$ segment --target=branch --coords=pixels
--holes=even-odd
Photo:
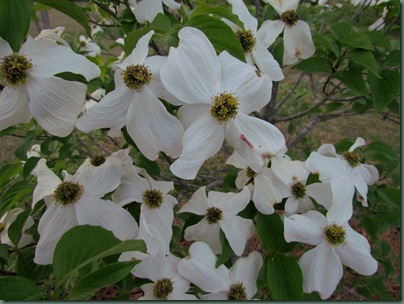
[[[283,105],[289,98],[294,92],[296,89],[302,78],[304,74],[304,72],[301,72],[298,78],[295,82],[292,87],[288,92],[279,102],[275,107],[274,112],[275,115]]]

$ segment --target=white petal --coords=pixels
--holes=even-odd
[[[189,257],[183,258],[178,265],[178,270],[179,274],[206,292],[211,292],[228,291],[231,284],[230,274],[228,269],[223,265],[215,268],[217,258],[208,245],[202,242],[195,242],[190,246],[189,253]]]
[[[163,3],[167,6],[172,9],[178,9],[176,10],[180,9],[181,5],[175,1],[173,0],[162,0]]]
[[[182,106],[181,106],[179,110],[178,111],[178,117],[183,125],[184,129],[188,129],[193,123],[200,119],[204,119],[207,115],[210,115],[210,111],[211,107],[210,105],[200,104],[194,104],[190,105],[186,104]]]
[[[57,243],[66,231],[73,227],[78,225],[78,223],[75,209],[73,205],[62,206],[62,205],[56,203],[52,203],[42,216],[38,226],[38,231],[40,238],[36,247],[34,262],[38,264],[51,264],[53,260],[53,254]]]
[[[300,200],[297,199],[292,195],[288,197],[285,203],[285,212],[286,216],[289,216],[296,213],[300,213],[298,212],[297,211],[299,206]]]
[[[53,41],[45,39],[35,40],[28,36],[27,40],[22,47],[20,51],[22,54],[26,54],[31,59],[34,66],[31,71],[37,76],[35,77],[47,78],[63,72],[70,72],[75,74],[79,74],[85,77],[88,82],[100,75],[100,70],[97,65],[90,61],[84,56],[75,53],[68,47],[57,45]]]
[[[210,224],[204,217],[201,221],[194,225],[189,226],[185,229],[184,238],[189,241],[193,240],[196,241],[201,241],[209,245],[212,250],[215,254],[221,254],[222,250],[222,247],[220,239],[220,226],[218,223]]]
[[[316,152],[324,156],[331,157],[337,157],[337,155],[336,150],[334,146],[330,144],[322,144]]]
[[[13,54],[13,51],[10,46],[9,43],[2,38],[0,36],[0,58],[5,56]]]
[[[345,179],[333,179],[331,182],[331,186],[333,198],[331,206],[327,213],[327,219],[332,222],[333,221],[340,223],[343,223],[347,221],[352,217],[353,209],[353,200],[355,189],[353,185],[349,180]]]
[[[284,55],[283,64],[292,64],[296,62],[300,59],[306,59],[314,55],[315,51],[315,47],[312,40],[310,28],[306,22],[298,20],[296,25],[292,27],[286,26],[284,32]]]
[[[306,195],[300,200],[299,201],[298,209],[297,212],[300,213],[304,213],[309,211],[315,209],[314,205],[310,198]]]
[[[335,290],[343,274],[343,269],[340,258],[336,254],[334,248],[325,242],[323,242],[315,248],[303,254],[299,262],[301,268],[303,273],[304,285],[304,292],[309,293],[313,291],[317,291],[320,293],[320,297],[324,300],[330,297]]]
[[[81,169],[75,178],[76,182],[83,186],[85,192],[85,196],[90,197],[95,197],[99,198],[105,195],[105,194],[114,190],[117,188],[120,182],[122,173],[121,170],[121,161],[117,158],[110,157],[107,161],[103,164],[97,167],[88,167],[82,170]]]
[[[234,151],[232,155],[227,159],[226,164],[228,164],[240,169],[244,169],[248,166],[245,162],[243,158],[242,158],[240,154],[235,151]]]
[[[211,99],[217,90],[220,82],[220,65],[217,58],[216,53],[211,43],[201,31],[194,28],[187,27],[180,30],[178,34],[180,40],[178,48],[170,48],[170,52],[166,64],[161,70],[161,80],[168,91],[173,95],[185,103],[192,104],[202,103],[210,105]]]
[[[294,12],[297,8],[299,3],[299,0],[286,0],[288,1],[282,0],[264,0],[264,2],[269,3],[276,11],[279,15],[282,15],[282,13],[288,10],[293,10]]]
[[[284,237],[287,242],[300,242],[313,245],[317,245],[324,241],[324,236],[323,229],[328,223],[326,218],[320,212],[316,211],[309,211],[303,215],[295,214],[285,218],[284,223]]]
[[[267,48],[272,45],[283,30],[285,26],[284,22],[280,20],[272,21],[274,20],[267,20],[262,23],[262,24],[260,28],[257,32],[257,39]]]
[[[174,291],[170,293],[170,294],[167,298],[168,301],[174,300],[181,301],[194,301],[199,299],[195,296],[194,295],[177,292],[174,289]]]
[[[242,282],[246,290],[247,294],[247,298],[250,299],[254,296],[257,291],[257,278],[260,270],[263,264],[263,260],[261,254],[256,251],[252,251],[247,257],[239,258],[230,269],[231,277],[234,283],[238,282]]]
[[[245,209],[250,200],[251,195],[249,189],[246,185],[239,193],[227,193],[217,192],[213,191],[209,192],[208,197],[209,201],[214,205],[218,206],[227,215],[236,215],[240,212]]]
[[[137,43],[135,48],[132,51],[130,55],[129,54],[122,63],[116,65],[123,70],[125,70],[127,66],[132,65],[134,65],[143,64],[148,54],[149,50],[149,42],[154,33],[153,29],[139,39]]]
[[[308,158],[305,163],[307,169],[312,173],[320,175],[320,180],[323,182],[328,182],[334,178],[338,178],[342,179],[347,177],[347,163],[339,158],[331,157],[327,157],[320,154],[316,152],[312,152]]]
[[[239,106],[238,111],[247,114],[251,113],[253,111],[258,110],[265,106],[271,99],[272,87],[272,83],[267,75],[257,75],[255,67],[251,66],[250,64],[244,63],[232,56],[227,51],[223,51],[218,57],[221,65],[221,75],[222,79],[221,90],[232,93],[238,98]]]
[[[224,233],[228,241],[230,246],[236,255],[241,256],[244,252],[247,241],[252,235],[255,230],[255,226],[252,220],[243,218],[236,216],[228,216],[225,214],[222,220],[219,222],[220,226]]]
[[[139,202],[139,203],[143,202],[143,195],[146,190],[150,188],[150,186],[147,180],[139,176],[136,172],[132,170],[132,172],[122,177],[120,184],[115,191],[112,196],[113,201],[117,203],[121,206],[123,206],[134,201]]]
[[[78,221],[80,225],[86,225],[99,226],[107,230],[112,231],[115,236],[116,237],[121,240],[125,240],[134,239],[138,233],[138,225],[130,213],[113,202],[95,198],[90,198],[83,196],[79,201],[75,203]]]
[[[228,3],[231,4],[232,8],[232,12],[239,17],[240,20],[244,25],[245,30],[252,30],[254,34],[257,30],[258,22],[256,18],[255,18],[251,15],[243,1],[235,0],[228,0]]]
[[[36,77],[30,79],[26,86],[30,101],[29,105],[32,115],[41,127],[52,134],[60,137],[64,137],[70,134],[74,128],[79,114],[80,114],[85,101],[86,86],[81,83],[68,81],[55,77],[43,78]]]
[[[170,167],[171,170],[175,175],[184,179],[194,179],[197,173],[204,162],[219,151],[223,143],[224,137],[224,126],[218,123],[216,120],[209,116],[200,119],[193,124],[186,130],[182,141],[183,149],[180,156]]]
[[[354,150],[358,147],[360,147],[366,145],[366,143],[364,139],[360,137],[358,137],[353,145],[350,147],[349,152],[355,151]]]
[[[26,90],[26,86],[20,85],[21,86],[11,87],[5,86],[0,93],[0,131],[11,126],[24,122],[28,122],[31,118],[31,114],[28,105],[29,99],[28,94]]]
[[[328,211],[331,206],[332,202],[332,197],[331,184],[329,183],[312,183],[314,184],[307,185],[306,188],[306,194],[310,197],[316,200],[317,203],[323,206],[324,206]]]
[[[279,81],[284,79],[284,75],[281,68],[278,63],[264,45],[257,41],[256,45],[252,53],[252,55],[257,66],[261,71],[269,76],[271,80],[275,81]]]
[[[76,127],[80,130],[87,133],[93,130],[105,128],[121,129],[126,124],[127,114],[129,107],[133,101],[135,91],[129,89],[123,85],[110,92],[97,104],[89,109],[83,116],[78,119]]]
[[[61,182],[58,176],[49,169],[46,165],[46,159],[40,159],[37,164],[36,171],[37,179],[38,183],[33,193],[33,197],[32,208],[34,208],[35,204],[39,201],[47,196],[52,195],[57,187]]]
[[[276,178],[272,172],[272,170],[264,170],[268,175],[261,174],[257,175],[254,179],[255,186],[254,193],[252,199],[255,205],[260,212],[264,214],[272,214],[274,211],[274,205],[281,202],[283,198],[287,195],[289,188],[284,184],[276,180]]]
[[[226,139],[245,160],[252,169],[257,172],[260,172],[264,163],[264,158],[278,153],[285,145],[285,139],[280,130],[270,123],[254,117],[248,116],[239,112],[235,119],[229,122],[226,129]]]
[[[224,291],[223,291],[211,293],[203,295],[200,296],[200,299],[204,301],[210,301],[212,300],[217,301],[224,301],[228,300],[227,293],[228,295],[228,290]]]
[[[299,161],[297,160],[293,161],[283,158],[278,157],[272,162],[271,167],[276,175],[286,184],[291,186],[296,183],[299,182],[305,185],[310,172],[306,168],[304,162]]]
[[[159,156],[160,151],[165,152],[169,157],[177,158],[180,154],[182,147],[182,139],[184,131],[182,124],[178,119],[169,113],[161,102],[148,88],[145,88],[137,94],[135,102],[129,107],[128,118],[126,123],[127,131],[145,157],[151,160],[156,160]]]
[[[154,19],[158,13],[164,13],[162,4],[161,0],[144,0],[140,2],[138,2],[136,7],[134,11],[134,13],[136,20],[140,23],[151,23]]]
[[[212,207],[206,196],[206,187],[201,187],[195,192],[194,193],[189,201],[178,211],[179,213],[184,212],[188,212],[199,215],[206,215],[207,209],[210,207]]]
[[[147,248],[147,252],[150,256],[154,256],[158,254],[168,254],[170,251],[169,244],[172,239],[164,239],[163,236],[157,228],[147,222],[141,213],[139,221],[139,230],[138,239],[143,239],[146,244]]]
[[[351,238],[349,234],[346,241],[343,245],[336,247],[336,252],[341,259],[342,263],[347,266],[359,273],[363,275],[370,275],[374,274],[377,270],[378,266],[378,262],[372,257],[369,251],[369,246],[364,246],[359,242],[356,241],[357,237]],[[358,234],[354,230],[353,233]]]

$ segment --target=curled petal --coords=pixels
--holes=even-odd
[[[24,122],[28,122],[31,117],[29,106],[29,98],[28,94],[26,90],[26,86],[22,85],[15,87],[10,87],[6,86],[0,93],[0,131],[11,126]]]
[[[294,214],[290,216],[285,218],[284,223],[284,237],[287,242],[300,242],[313,245],[317,245],[324,241],[323,229],[328,223],[328,222],[324,215],[317,211],[308,211],[307,213],[299,215],[300,214]]]

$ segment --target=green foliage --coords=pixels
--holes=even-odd
[[[0,298],[3,300],[37,300],[41,298],[42,292],[36,285],[34,282],[26,278],[19,276],[2,276],[0,279]]]
[[[283,222],[278,214],[274,213],[270,215],[264,215],[260,213],[257,213],[256,220],[256,227],[261,241],[265,250],[270,251],[278,252],[282,252],[286,250],[287,244],[285,240],[282,232],[284,231]]]

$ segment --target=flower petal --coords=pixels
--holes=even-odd
[[[254,180],[255,187],[252,199],[255,205],[260,212],[264,214],[270,214],[274,213],[274,205],[281,202],[283,198],[287,196],[289,192],[289,187],[288,187],[280,181],[278,179],[269,168],[263,168],[269,170],[265,170],[265,174],[260,174],[255,177]]]
[[[264,46],[266,48],[267,48],[272,45],[283,30],[285,26],[284,22],[280,20],[272,21],[274,20],[267,20],[262,23],[262,24],[260,28],[258,29],[257,34],[257,40],[261,42]]]
[[[183,146],[183,149],[180,156],[170,167],[171,170],[175,175],[184,179],[194,179],[197,173],[204,162],[219,151],[223,143],[224,137],[224,126],[220,124],[214,119],[211,117],[206,115],[205,117],[201,118],[193,124],[185,131],[182,142]]]
[[[32,208],[34,208],[35,204],[39,201],[47,196],[52,195],[57,187],[61,182],[58,176],[49,169],[46,165],[46,159],[40,159],[36,167],[36,174],[38,183],[33,193],[33,197]]]
[[[132,51],[130,55],[128,55],[122,63],[116,65],[123,70],[124,70],[130,65],[134,65],[143,64],[145,60],[148,55],[149,49],[148,45],[150,40],[154,33],[153,29],[139,39],[135,47]]]
[[[303,273],[304,284],[303,288],[305,293],[310,293],[313,291],[319,292],[321,298],[324,300],[330,297],[336,288],[343,275],[343,269],[340,258],[338,256],[335,252],[334,248],[325,242],[323,242],[315,248],[310,250],[304,254],[299,261],[299,264]]]
[[[29,107],[32,115],[41,127],[52,134],[60,137],[64,137],[68,135],[73,131],[80,113],[84,104],[86,89],[86,85],[78,82],[68,81],[55,77],[44,78],[40,77],[36,77],[30,79],[26,86],[27,91],[30,99]]]
[[[222,220],[219,222],[220,226],[224,233],[228,241],[230,246],[234,252],[237,256],[241,256],[244,252],[247,241],[252,235],[255,230],[255,226],[252,220],[242,218],[238,216],[228,216],[225,214]]]
[[[323,182],[328,182],[334,178],[343,178],[347,177],[347,162],[335,157],[330,157],[324,156],[319,153],[315,152],[311,152],[310,156],[308,158],[305,163],[307,169],[312,173],[320,175],[319,179]]]
[[[53,254],[57,243],[66,231],[73,227],[78,225],[75,207],[72,205],[63,206],[56,203],[52,203],[42,216],[39,222],[38,231],[40,238],[36,247],[34,262],[42,265],[47,264],[51,264],[53,260]]]
[[[277,154],[285,145],[285,139],[280,130],[270,123],[254,117],[248,116],[239,112],[235,119],[229,122],[226,129],[226,139],[243,158],[252,169],[257,172],[260,172],[264,164],[264,159],[265,157]]]
[[[331,184],[329,183],[312,183],[314,184],[307,185],[306,188],[306,194],[310,197],[314,199],[319,204],[323,206],[328,210],[329,210],[332,204],[332,197]]]
[[[223,264],[217,268],[215,266],[217,258],[208,245],[202,242],[194,242],[189,249],[189,257],[183,258],[178,265],[178,270],[179,274],[206,292],[211,292],[228,291],[231,284],[230,274],[228,269]]]
[[[120,183],[122,174],[121,169],[121,161],[117,158],[111,157],[103,164],[97,167],[87,167],[82,170],[78,169],[78,173],[74,178],[76,182],[83,186],[86,197],[94,197],[99,198],[112,191],[116,189]]]
[[[257,278],[260,270],[263,264],[263,260],[261,255],[258,251],[253,251],[246,257],[239,258],[233,265],[230,269],[231,278],[233,283],[242,282],[246,290],[247,294],[247,298],[250,299],[256,294],[257,290]]]
[[[300,242],[312,245],[317,245],[324,241],[324,236],[323,229],[328,223],[326,217],[319,212],[311,210],[304,214],[294,214],[284,219],[284,237],[287,242]]]
[[[96,198],[82,197],[79,201],[75,203],[78,221],[80,225],[86,225],[99,226],[107,230],[112,231],[115,236],[116,237],[121,240],[125,240],[134,239],[138,233],[138,225],[130,213],[121,207],[111,201],[108,201]]]
[[[145,157],[151,160],[156,160],[159,156],[159,152],[161,151],[174,158],[179,157],[182,147],[182,139],[184,132],[183,126],[179,120],[168,112],[162,103],[148,88],[145,88],[137,94],[135,102],[129,107],[128,114],[128,118],[126,123],[127,131]]]
[[[182,4],[175,2],[177,1],[171,0],[162,0],[163,3],[168,7],[172,9],[176,9],[176,10],[180,9],[181,5]]]
[[[251,15],[243,1],[235,0],[228,0],[228,3],[231,4],[232,9],[232,13],[238,16],[240,20],[244,25],[245,30],[252,30],[254,34],[257,30],[258,22],[256,18],[255,18]]]
[[[165,65],[161,70],[161,79],[164,85],[169,92],[184,103],[193,104],[210,104],[211,99],[217,90],[220,82],[220,65],[217,58],[216,53],[211,43],[201,31],[195,28],[185,27],[179,31],[178,35],[180,40],[178,48],[171,48]]]
[[[121,206],[123,206],[132,202],[135,201],[140,203],[143,202],[143,195],[145,190],[149,189],[150,185],[146,179],[139,176],[136,171],[132,169],[130,174],[125,174],[127,175],[122,176],[121,182],[112,195],[112,200]]]
[[[28,94],[26,90],[26,86],[22,85],[15,87],[11,87],[5,86],[0,93],[0,131],[14,125],[24,122],[29,122],[31,115],[28,104],[29,104],[29,99]]]
[[[292,27],[286,26],[284,32],[284,54],[283,63],[287,65],[296,63],[300,59],[306,59],[314,55],[315,51],[315,47],[313,43],[310,28],[308,24],[304,21],[298,20],[296,25]]]
[[[154,19],[158,13],[164,13],[162,4],[161,0],[143,0],[138,3],[134,11],[134,13],[136,20],[140,23],[148,23],[150,24]]]
[[[272,87],[272,83],[270,79],[267,75],[257,75],[255,67],[241,61],[230,55],[227,51],[224,51],[218,56],[221,67],[221,79],[222,77],[221,91],[231,92],[231,93],[235,94],[238,99],[239,107],[238,111],[247,114],[251,113],[253,111],[258,110],[265,106],[271,99]]]
[[[276,11],[279,15],[282,15],[282,13],[288,10],[293,10],[294,12],[297,8],[299,3],[299,0],[287,0],[289,1],[281,0],[265,0],[263,1],[271,5]]]
[[[278,62],[274,58],[272,54],[259,42],[257,41],[256,45],[252,53],[254,61],[257,66],[261,71],[269,76],[271,80],[275,81],[279,81],[284,79],[284,75],[280,66]]]
[[[184,212],[188,212],[199,215],[206,215],[206,212],[209,207],[212,207],[206,195],[206,187],[201,187],[195,192],[187,203],[181,207],[181,209],[177,212],[181,213]]]
[[[0,36],[0,58],[3,58],[1,57],[13,54],[13,51],[10,46],[8,42],[2,38]]]
[[[208,197],[209,201],[215,206],[219,207],[226,215],[236,215],[240,212],[245,209],[250,200],[251,195],[249,189],[246,185],[239,193],[230,193],[232,192],[227,193],[212,191],[209,192]]]
[[[349,233],[345,243],[342,245],[335,248],[336,252],[341,259],[342,263],[347,266],[359,273],[368,276],[374,274],[377,270],[378,266],[378,262],[371,256],[370,252],[369,245],[363,247],[362,241],[356,241],[360,237],[365,237],[352,230],[347,233]],[[352,236],[356,234],[359,236]]]
[[[189,226],[185,229],[184,238],[189,241],[193,240],[196,241],[201,241],[209,245],[212,250],[215,254],[221,254],[222,250],[222,247],[220,239],[220,225],[217,223],[209,224],[205,217],[201,221],[194,225]]]
[[[353,211],[353,199],[355,191],[355,188],[351,181],[344,179],[333,179],[331,182],[332,195],[333,197],[332,204],[330,208],[327,213],[327,218],[330,222],[334,221],[338,223],[343,223],[347,221],[352,217]]]

